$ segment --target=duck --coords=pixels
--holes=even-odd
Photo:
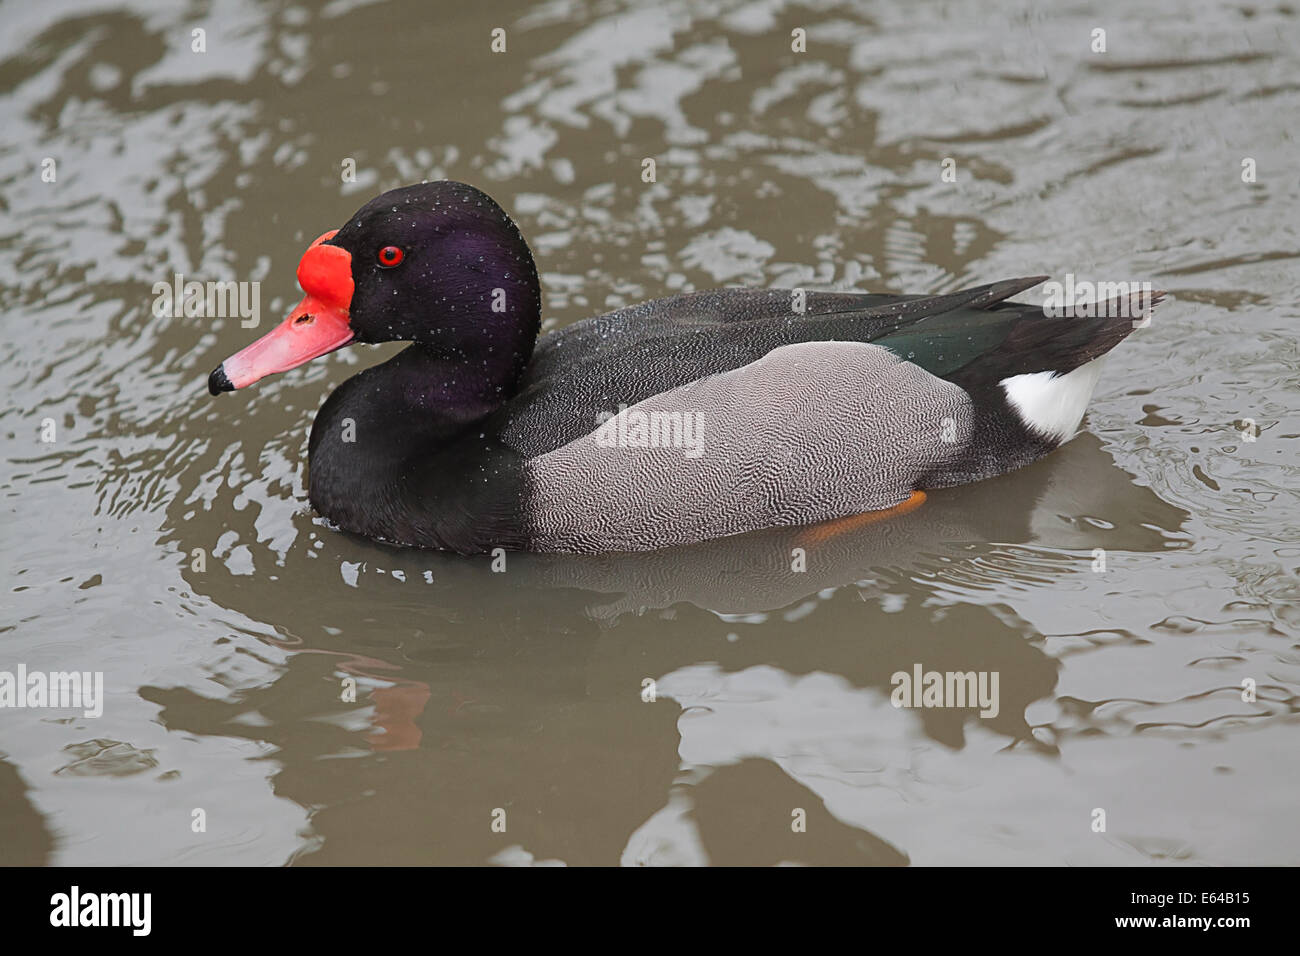
[[[928,492],[995,478],[1049,454],[1077,434],[1098,379],[1101,359],[1147,317],[1164,293],[1149,294],[1141,304],[1117,298],[1072,315],[1050,316],[1042,305],[1011,301],[1048,277],[1010,278],[954,292],[925,295],[735,288],[690,292],[644,302],[542,333],[542,292],[535,259],[520,229],[498,202],[473,185],[438,180],[395,188],[368,201],[345,224],[312,241],[296,268],[304,298],[278,326],[216,366],[207,379],[211,395],[238,390],[354,343],[409,342],[398,354],[347,379],[328,396],[314,418],[307,443],[309,505],[334,528],[390,545],[477,554],[517,551],[583,554],[654,551],[780,527],[828,528],[873,522],[923,506]]]

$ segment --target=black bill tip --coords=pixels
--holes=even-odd
[[[234,390],[235,386],[231,383],[224,370],[224,364],[218,366],[210,375],[208,379],[208,387],[210,394],[214,396],[221,393]]]

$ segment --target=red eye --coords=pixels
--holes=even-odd
[[[394,267],[401,263],[404,257],[404,253],[402,249],[394,245],[390,245],[382,248],[378,254],[378,261],[381,266],[388,268]]]

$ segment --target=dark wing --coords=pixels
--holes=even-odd
[[[964,350],[996,348],[1020,318],[986,311],[992,306],[1044,280],[1040,277],[1002,281],[946,295],[922,296],[809,292],[804,295],[805,311],[796,313],[794,290],[715,290],[656,300],[581,322],[541,338],[517,395],[498,412],[490,426],[506,444],[527,458],[545,454],[596,429],[599,417],[699,379],[749,365],[780,346],[819,341],[876,342],[925,368],[927,361],[907,354],[909,342],[890,341],[889,337],[921,321],[948,315],[953,330],[987,321],[988,328]]]

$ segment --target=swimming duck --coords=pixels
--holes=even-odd
[[[589,553],[659,549],[768,528],[876,518],[920,505],[926,491],[992,478],[1044,456],[1076,434],[1099,375],[1099,359],[1137,326],[1127,302],[1115,300],[1089,317],[1047,318],[1041,306],[1008,301],[1047,277],[1010,279],[938,296],[725,289],[665,297],[589,319],[539,337],[542,299],[534,258],[518,227],[496,202],[472,185],[442,180],[394,189],[366,203],[346,224],[311,243],[296,269],[305,296],[280,325],[218,366],[207,380],[212,395],[250,385],[351,343],[410,342],[396,357],[349,378],[328,397],[314,420],[308,446],[310,503],[340,529],[394,544],[475,553],[497,549]]]

